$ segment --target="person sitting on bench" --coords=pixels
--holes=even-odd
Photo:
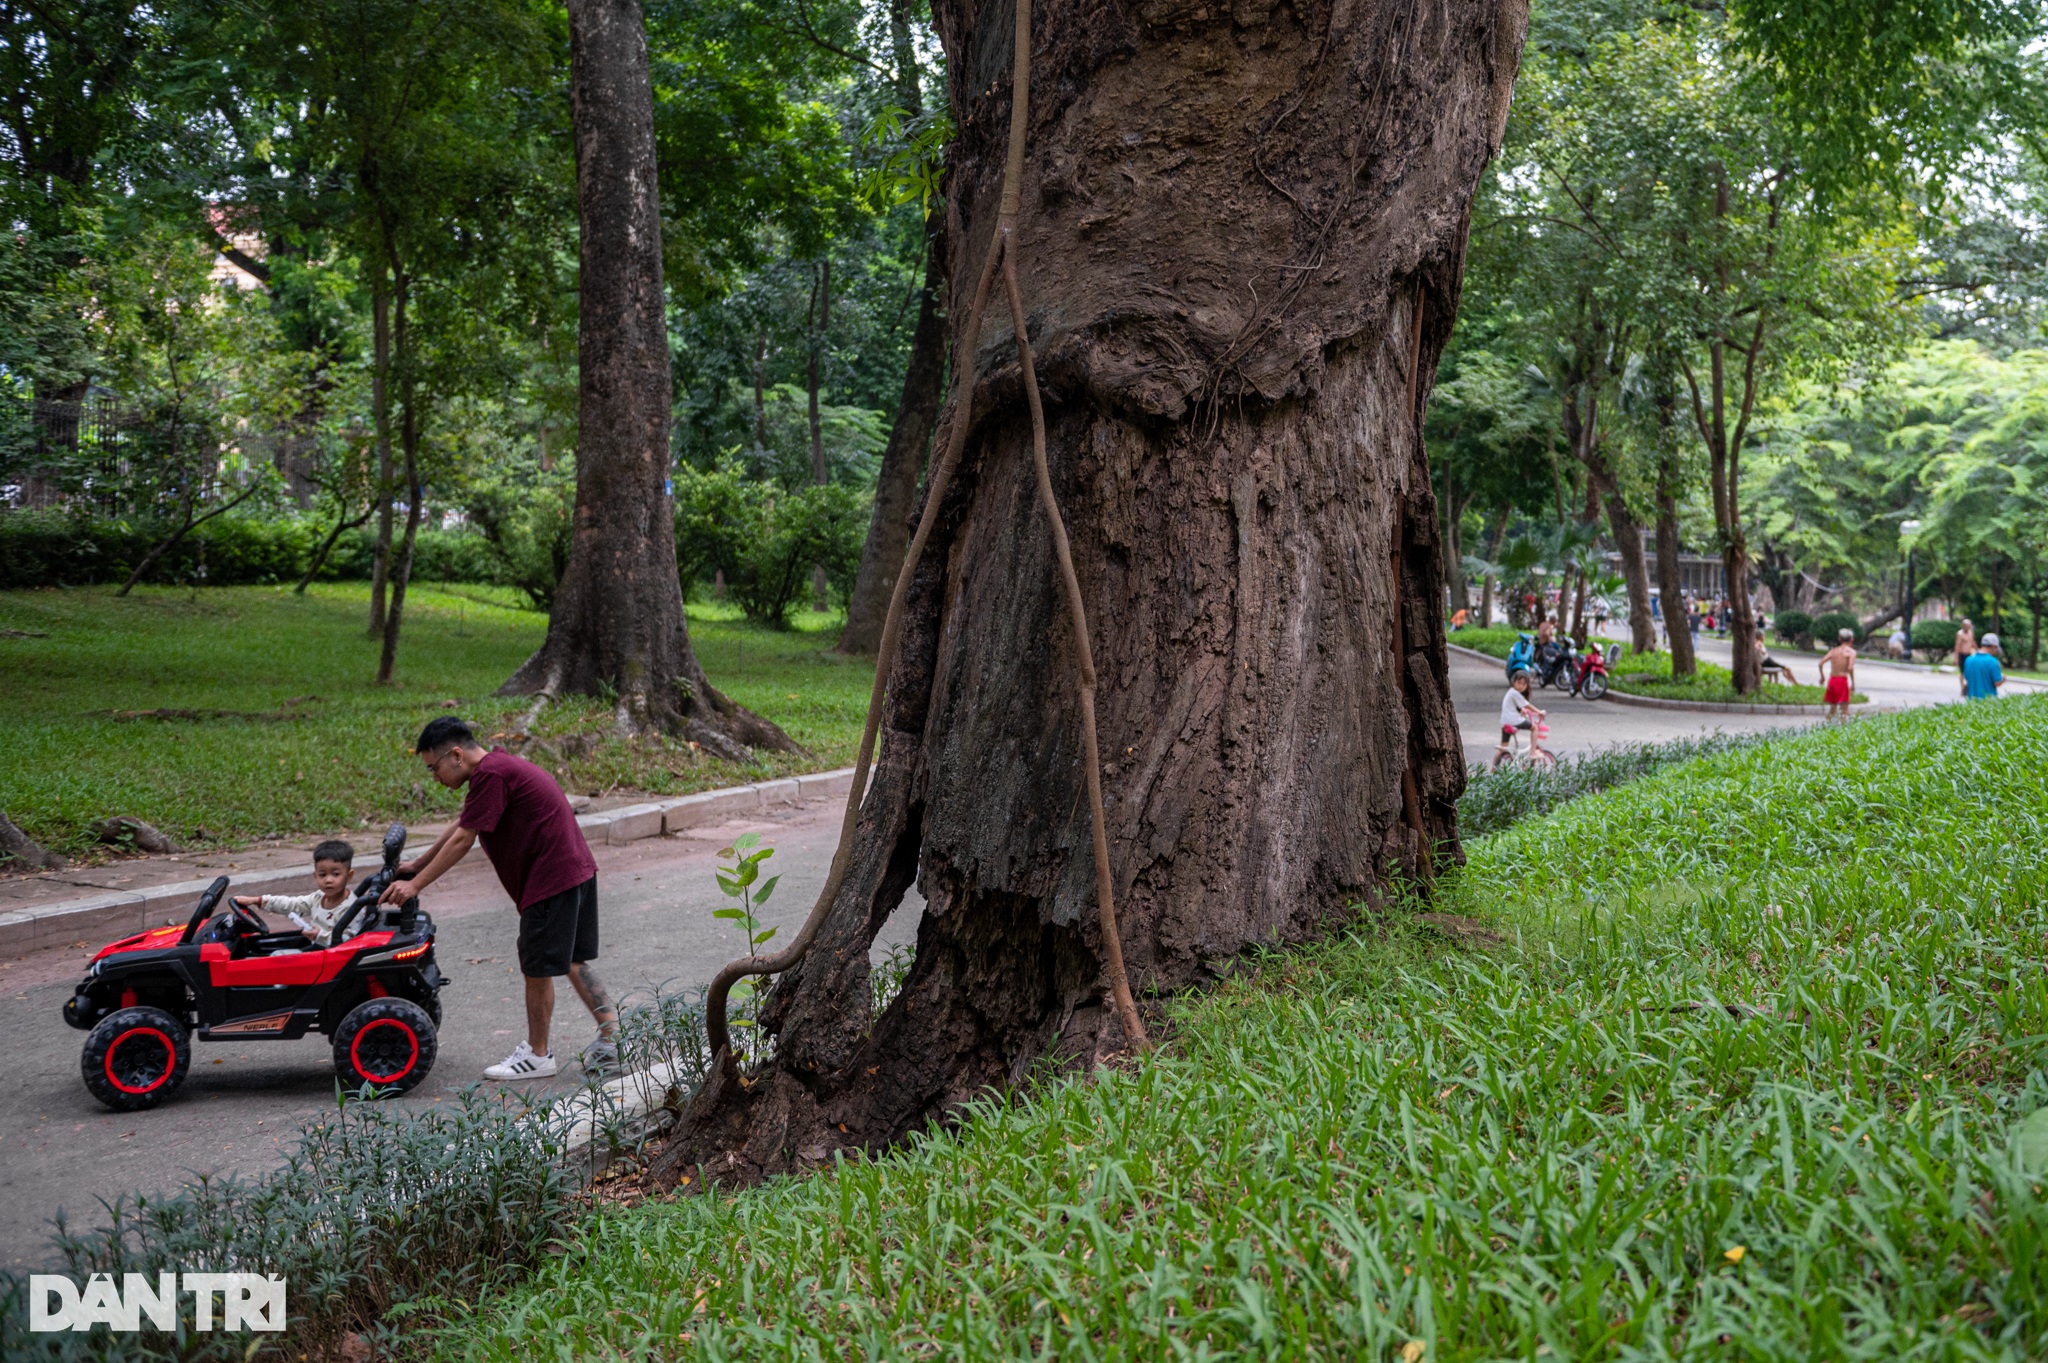
[[[1760,668],[1760,679],[1793,685],[1797,684],[1792,670],[1786,664],[1770,655],[1763,632],[1760,626],[1757,631],[1755,641],[1757,650],[1761,657]]]

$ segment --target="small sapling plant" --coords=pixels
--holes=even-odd
[[[776,927],[762,927],[756,911],[769,900],[780,878],[779,874],[760,880],[761,864],[774,853],[774,848],[761,845],[760,835],[748,832],[716,854],[722,862],[730,859],[730,866],[721,865],[716,871],[719,887],[727,897],[739,900],[738,905],[714,910],[714,917],[733,921],[745,935],[749,954],[755,954],[778,933]],[[751,980],[741,980],[732,988],[733,1026],[753,1026],[749,1004],[756,994]]]

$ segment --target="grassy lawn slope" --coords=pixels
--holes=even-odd
[[[493,1299],[438,1341],[447,1359],[694,1358],[2008,1358],[2048,1357],[2048,1114],[2048,982],[2048,700],[2014,700],[1861,722],[1707,755],[1477,841],[1444,906],[1491,921],[1505,940],[1485,952],[1457,950],[1418,922],[1271,958],[1261,976],[1181,1004],[1171,1045],[1136,1071],[1055,1083],[893,1155],[802,1180],[599,1215],[528,1286]]]
[[[530,704],[491,695],[545,636],[546,619],[503,588],[414,586],[409,593],[396,687],[374,685],[379,643],[366,637],[367,589],[363,584],[316,585],[301,599],[284,588],[140,589],[124,600],[103,589],[0,592],[0,805],[32,838],[70,854],[89,848],[97,822],[121,814],[142,818],[184,843],[204,833],[217,843],[331,831],[398,817],[423,820],[451,815],[460,798],[425,780],[410,750],[421,725],[432,715],[454,712],[485,726],[511,726]],[[732,608],[691,607],[693,645],[715,685],[783,726],[811,751],[735,768],[669,744],[603,743],[552,765],[572,791],[594,794],[620,787],[674,794],[850,762],[865,711],[873,664],[830,655],[837,621],[804,616],[786,633],[749,626]],[[608,731],[609,707],[589,699],[553,704],[535,727],[543,739]]]

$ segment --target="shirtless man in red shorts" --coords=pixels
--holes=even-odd
[[[1838,642],[1821,660],[1820,670],[1825,682],[1824,702],[1827,707],[1830,721],[1848,718],[1852,693],[1856,654],[1853,646],[1854,632],[1844,627],[1839,631]]]

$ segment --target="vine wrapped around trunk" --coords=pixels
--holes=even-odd
[[[1044,400],[1049,465],[1090,620],[1114,893],[1132,982],[1154,995],[1198,983],[1250,946],[1308,936],[1457,852],[1455,810],[1465,766],[1449,695],[1441,612],[1442,542],[1419,431],[1431,374],[1455,316],[1471,192],[1503,129],[1527,13],[1521,0],[1379,3],[1332,12],[1053,0],[1040,8],[1016,270]],[[929,548],[914,560],[873,775],[843,878],[807,948],[763,1009],[777,1055],[751,1079],[724,1067],[694,1100],[659,1169],[741,1179],[806,1166],[839,1147],[879,1148],[979,1094],[1016,1085],[1041,1058],[1084,1064],[1125,1045],[1105,992],[1071,633],[1039,494],[1013,320],[997,292],[973,364],[965,459],[942,495]],[[952,297],[969,297],[991,250],[1010,97],[1009,6],[941,0],[934,12],[954,80]],[[880,1018],[869,1015],[867,948],[914,879],[927,900],[910,977]]]

